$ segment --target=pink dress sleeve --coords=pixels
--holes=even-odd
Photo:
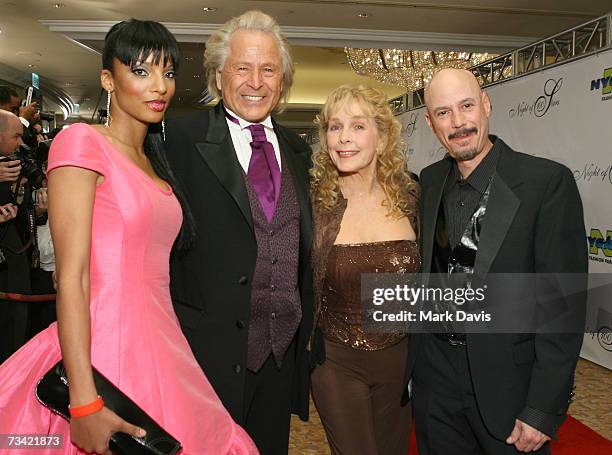
[[[99,141],[96,137],[97,132],[93,131],[92,128],[84,124],[73,124],[59,133],[54,139],[51,146],[49,154],[47,172],[59,167],[68,166],[74,166],[94,171],[102,175],[106,175],[107,171],[107,159],[104,151],[100,146]]]

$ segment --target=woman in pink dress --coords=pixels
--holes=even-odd
[[[178,46],[173,36],[159,23],[133,20],[116,24],[106,36],[101,82],[109,97],[110,109],[107,126],[72,125],[57,136],[51,149],[48,168],[50,222],[57,260],[57,323],[43,331],[0,366],[0,434],[60,435],[64,447],[36,448],[36,454],[71,454],[90,453],[109,454],[109,436],[118,431],[142,437],[142,430],[121,419],[100,401],[92,377],[92,365],[182,443],[184,455],[251,455],[259,453],[246,433],[232,420],[194,358],[173,311],[169,293],[169,257],[194,241],[194,227],[186,202],[164,159],[162,134],[155,132],[175,91],[174,73],[179,61]],[[69,423],[46,408],[35,398],[35,387],[40,378],[62,357],[68,374],[72,419]],[[0,441],[0,452],[13,455],[31,453],[35,449],[5,438]]]

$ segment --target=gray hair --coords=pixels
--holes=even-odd
[[[287,102],[289,92],[293,82],[294,66],[289,43],[283,35],[279,26],[275,19],[261,11],[251,10],[231,19],[209,37],[204,54],[204,69],[210,94],[216,97],[222,97],[216,85],[216,72],[222,69],[229,54],[230,42],[233,33],[239,30],[259,31],[272,34],[277,40],[279,53],[281,57],[283,69],[283,81],[281,98],[282,104]]]

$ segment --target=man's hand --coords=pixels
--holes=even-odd
[[[18,209],[14,204],[10,204],[2,205],[0,207],[0,223],[3,223],[12,219],[16,217]]]
[[[525,452],[530,452],[539,450],[542,446],[545,443],[551,439],[550,437],[527,424],[517,419],[516,418],[514,429],[506,441],[506,443],[514,445],[518,451]]]
[[[21,171],[21,166],[19,160],[14,160],[10,161],[0,161],[0,182],[15,182]]]
[[[26,106],[24,106],[19,108],[19,117],[25,118],[28,122],[32,122],[34,120],[37,113],[37,102],[33,102]]]

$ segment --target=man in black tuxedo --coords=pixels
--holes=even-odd
[[[447,274],[457,265],[472,273],[475,280],[497,273],[532,274],[563,273],[579,274],[581,285],[586,280],[587,253],[581,200],[571,172],[562,164],[513,151],[500,139],[489,134],[490,101],[469,71],[448,69],[437,73],[426,88],[426,121],[449,153],[444,159],[425,168],[421,173],[422,197],[421,233],[423,272]],[[523,452],[550,453],[548,441],[554,437],[566,414],[572,392],[574,372],[583,337],[577,330],[573,333],[555,334],[535,333],[460,333],[416,334],[412,336],[406,376],[412,379],[412,394],[419,453],[423,455],[496,455]],[[575,305],[576,327],[584,322],[584,292],[570,302]],[[534,314],[544,310],[536,295]],[[475,254],[460,255],[460,250],[467,245]]]
[[[196,245],[186,253],[172,258],[171,291],[176,312],[195,356],[223,402],[236,421],[246,429],[263,455],[287,453],[291,411],[305,420],[308,416],[309,365],[306,351],[313,319],[310,249],[312,239],[308,173],[310,149],[296,134],[276,123],[271,115],[290,88],[294,70],[288,45],[274,19],[260,12],[250,11],[227,22],[206,42],[205,67],[210,92],[223,98],[214,109],[171,121],[166,125],[166,144],[170,165],[185,190],[195,221],[197,232]]]

